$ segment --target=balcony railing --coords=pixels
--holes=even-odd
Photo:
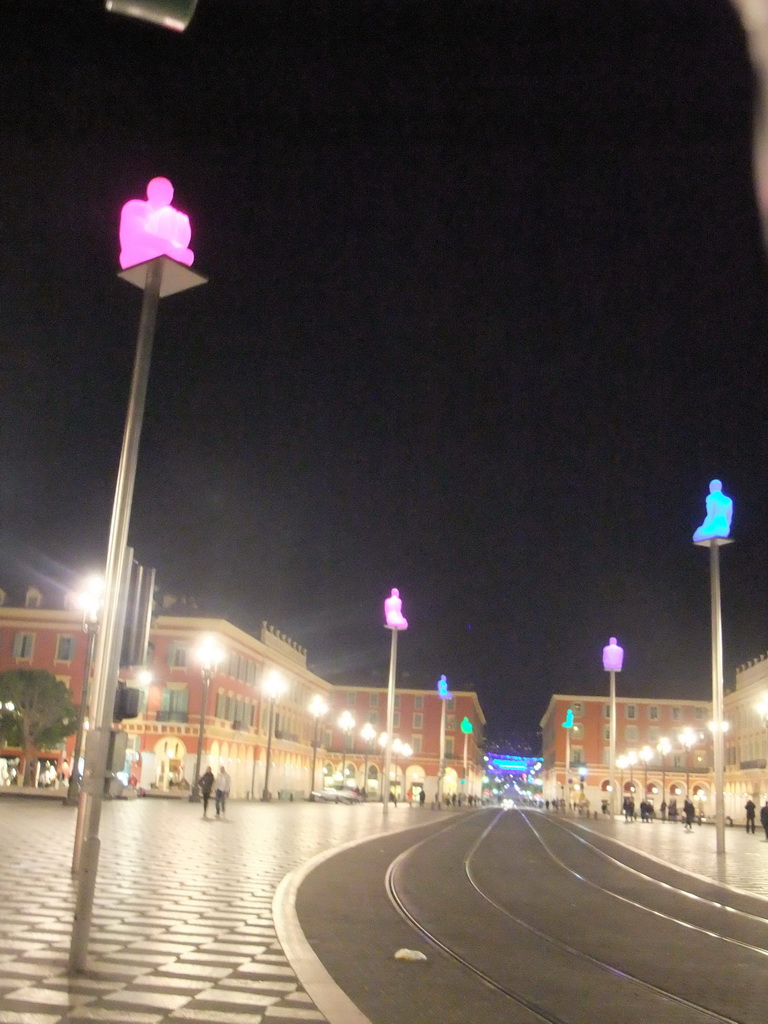
[[[739,766],[741,770],[746,770],[757,769],[764,770],[766,767],[766,758],[756,759],[740,762]]]
[[[156,712],[156,722],[188,723],[188,712],[185,710],[161,710]]]

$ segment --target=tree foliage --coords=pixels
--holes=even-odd
[[[24,785],[34,785],[36,760],[38,752],[57,748],[65,737],[74,732],[76,727],[76,710],[71,701],[68,688],[50,672],[40,669],[13,669],[0,674],[0,705],[13,704],[15,711],[7,713],[9,722],[15,718],[16,738],[24,749],[25,759]],[[5,742],[12,742],[9,734]]]

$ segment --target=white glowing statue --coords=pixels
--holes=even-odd
[[[446,677],[443,673],[437,683],[437,688],[439,697],[444,700],[452,699],[452,694],[448,689],[448,682]]]
[[[120,265],[125,269],[163,255],[188,266],[193,263],[194,254],[188,247],[191,237],[191,229],[188,217],[170,205],[174,190],[170,181],[162,176],[151,179],[147,187],[147,200],[130,200],[122,207],[119,234],[121,248]]]
[[[390,597],[385,600],[384,605],[386,623],[386,627],[391,629],[402,630],[408,628],[408,623],[402,613],[402,602],[400,598],[398,589],[393,588]]]
[[[693,536],[694,542],[703,541],[719,538],[725,538],[729,537],[733,511],[733,501],[722,492],[722,482],[716,479],[710,482],[709,488],[710,492],[706,500],[706,516],[701,526],[697,528]]]

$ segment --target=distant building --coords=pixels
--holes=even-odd
[[[710,771],[712,764],[711,703],[706,701],[635,698],[622,696],[616,700],[617,719],[616,756],[635,753],[638,762],[622,771],[617,767],[616,780],[620,793],[616,808],[621,808],[623,796],[632,795],[638,805],[644,794],[658,812],[662,801],[676,798],[681,808],[688,782],[693,801],[705,815],[714,814],[713,781]],[[556,694],[552,696],[541,722],[543,797],[583,805],[588,800],[590,812],[600,811],[601,802],[609,796],[610,704],[606,697]],[[571,709],[574,722],[570,731],[570,774],[566,776],[566,730],[562,725]],[[680,741],[680,733],[689,728],[695,737],[689,753]],[[663,737],[669,740],[671,749],[663,758],[657,747]],[[652,755],[646,764],[639,757],[643,748],[650,748]]]
[[[307,668],[307,652],[302,646],[265,621],[256,638],[223,619],[203,617],[194,602],[165,599],[160,602],[163,612],[151,619],[146,664],[128,666],[120,670],[120,679],[140,691],[139,715],[118,725],[129,735],[124,779],[148,792],[188,793],[193,780],[199,735],[203,681],[195,653],[203,637],[212,637],[224,655],[210,683],[205,713],[201,770],[223,763],[232,776],[232,796],[260,798],[265,784],[267,747],[271,745],[270,792],[274,797],[303,799],[312,789],[341,782],[343,768],[346,784],[366,789],[371,798],[380,797],[383,756],[378,740],[366,745],[359,732],[369,722],[378,736],[386,727],[387,688],[332,685]],[[45,608],[45,595],[32,587],[23,597],[24,607],[9,607],[6,594],[0,608],[0,671],[18,667],[47,669],[69,687],[74,705],[79,705],[86,668],[87,638],[76,602],[66,597],[63,609]],[[394,736],[413,750],[409,758],[393,754],[391,785],[400,796],[417,796],[421,787],[431,802],[438,789],[441,702],[436,692],[397,688]],[[480,753],[486,721],[475,692],[456,692],[446,708],[446,770],[442,790],[447,794],[481,795]],[[285,689],[273,706],[272,743],[268,744],[270,705],[261,684],[273,672],[278,672]],[[64,761],[71,762],[75,739],[71,736],[61,750],[40,752],[40,760],[61,769]],[[321,696],[330,708],[317,733],[318,746],[315,752],[315,721],[308,707],[314,696]],[[346,735],[336,724],[343,709],[354,715],[355,727]],[[20,759],[22,751],[1,748],[0,766],[7,767]],[[472,733],[461,732],[463,718],[472,724]]]

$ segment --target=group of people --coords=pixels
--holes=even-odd
[[[222,765],[215,778],[210,765],[198,781],[198,787],[203,803],[203,818],[207,818],[208,807],[212,793],[215,793],[215,815],[218,819],[225,814],[226,802],[230,792],[231,784],[231,777]]]
[[[755,834],[756,805],[750,797],[745,805],[746,817],[746,829],[747,833]],[[768,798],[764,805],[760,810],[760,820],[765,831],[767,841],[768,839]]]
[[[696,809],[690,798],[686,797],[683,806],[681,819],[686,830],[691,830],[696,817]],[[662,821],[670,820],[675,823],[678,819],[678,812],[677,803],[674,799],[668,804],[663,800],[660,806],[660,813]],[[641,822],[651,823],[655,817],[655,809],[651,801],[643,800],[639,804]],[[628,795],[623,802],[623,810],[625,821],[630,822],[636,820],[636,809],[634,799]],[[608,801],[603,801],[603,813],[608,814]]]

